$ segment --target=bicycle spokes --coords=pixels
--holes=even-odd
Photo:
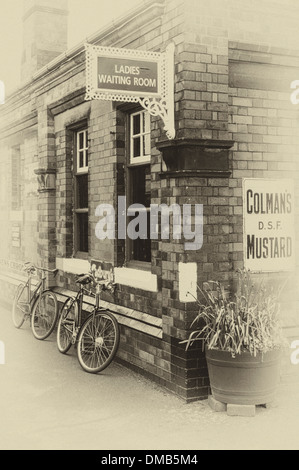
[[[109,365],[115,354],[118,346],[119,333],[116,321],[113,317],[106,313],[101,314],[97,314],[89,318],[83,326],[79,336],[78,345],[78,358],[82,367],[89,372],[99,372]]]
[[[42,298],[38,304],[37,309],[37,313],[35,317],[35,325],[40,329],[48,329],[48,326],[52,324],[55,311],[55,307],[53,301],[52,303],[52,299],[46,298],[48,299]]]
[[[83,348],[87,353],[94,352],[99,354],[103,353],[103,355],[108,354],[111,350],[113,346],[114,342],[114,330],[112,326],[110,321],[104,318],[100,318],[100,324],[92,323],[87,327],[85,336],[83,342]]]
[[[18,304],[18,308],[22,314],[26,317],[29,317],[30,315],[30,304],[29,306],[28,302],[23,302],[19,301]]]
[[[55,326],[58,312],[57,309],[57,302],[56,298],[51,291],[44,291],[41,295],[37,300],[35,304],[33,309],[32,320],[32,328],[34,335],[37,339],[44,339],[50,335],[53,330]]]
[[[76,328],[75,324],[77,308],[77,303],[72,300],[68,299],[63,306],[61,315],[58,323],[57,334],[57,344],[58,348],[61,353],[66,354],[70,348],[72,344],[74,344],[76,337]]]

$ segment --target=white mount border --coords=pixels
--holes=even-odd
[[[126,102],[134,102],[138,103],[153,116],[160,117],[163,121],[166,134],[169,140],[175,139],[174,110],[174,55],[175,47],[174,43],[170,43],[167,47],[164,53],[150,52],[139,50],[126,49],[98,46],[86,43],[85,45],[86,57],[86,93],[85,100],[91,100],[95,99],[102,100]],[[114,92],[101,90],[97,88],[97,59],[98,55],[110,57],[115,57],[136,59],[151,60],[157,61],[159,73],[158,74],[159,86],[158,84],[159,93],[144,93],[142,97],[133,92],[117,90]]]

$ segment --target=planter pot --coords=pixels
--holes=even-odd
[[[255,357],[246,352],[233,358],[229,352],[217,350],[210,350],[206,349],[206,357],[212,394],[216,400],[228,404],[253,405],[258,405],[270,403],[274,400],[277,387],[279,380],[280,360],[281,354],[279,350],[274,350],[263,354],[259,354]]]

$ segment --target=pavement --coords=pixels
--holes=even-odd
[[[114,362],[100,375],[87,374],[80,367],[73,348],[66,357],[58,352],[54,335],[43,343],[34,338],[28,324],[17,330],[12,325],[10,310],[0,307],[0,341],[5,349],[5,364],[0,364],[0,450],[63,450],[132,451],[237,450],[299,450],[298,426],[299,422],[299,364],[292,375],[282,379],[278,389],[276,407],[268,409],[258,407],[255,417],[228,416],[225,412],[217,413],[210,408],[207,400],[187,404],[177,397],[131,370]]]

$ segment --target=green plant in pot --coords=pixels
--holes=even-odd
[[[274,399],[279,379],[281,353],[286,341],[283,336],[280,322],[279,301],[281,290],[269,287],[262,281],[254,283],[251,272],[244,269],[237,272],[237,288],[235,294],[230,296],[219,282],[210,281],[204,284],[203,289],[199,289],[200,298],[196,299],[199,307],[199,312],[191,326],[192,330],[187,340],[183,341],[188,349],[195,341],[202,341],[205,351],[211,388],[214,398],[223,403],[254,405],[271,403]]]

